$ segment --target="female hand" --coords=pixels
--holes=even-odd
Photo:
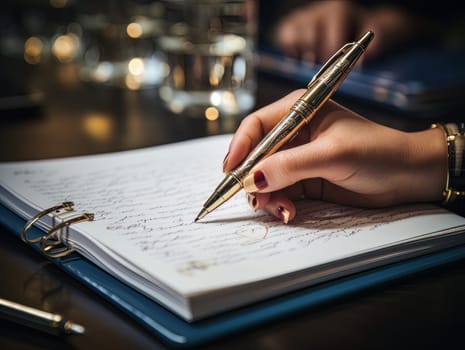
[[[407,133],[372,122],[330,100],[322,108],[311,121],[286,147],[258,163],[244,180],[244,189],[251,194],[248,201],[254,209],[265,209],[286,223],[294,218],[296,209],[293,201],[304,198],[323,200],[348,205],[368,207],[380,207],[409,202],[440,200],[447,176],[447,146],[443,132],[439,129],[429,129],[424,131]],[[225,172],[234,169],[289,110],[293,103],[303,94],[304,90],[297,90],[278,101],[251,114],[243,120],[232,140],[223,167]]]

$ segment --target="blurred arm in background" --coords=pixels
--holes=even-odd
[[[281,5],[271,6],[275,12],[274,17],[279,17],[273,26],[271,41],[288,55],[301,58],[310,62],[322,63],[347,41],[352,41],[370,29],[375,32],[376,39],[368,49],[365,59],[375,59],[389,52],[394,52],[404,49],[406,45],[427,46],[459,46],[464,47],[465,18],[463,12],[454,7],[454,1],[447,0],[428,4],[419,0],[385,1],[363,0],[356,1],[342,0],[312,1],[296,1],[286,9]]]

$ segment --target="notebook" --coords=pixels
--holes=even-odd
[[[465,218],[434,205],[426,204],[407,205],[385,209],[365,209],[342,206],[316,201],[302,201],[298,203],[298,217],[286,226],[264,212],[252,212],[243,196],[238,195],[201,221],[194,224],[194,219],[205,198],[223,176],[219,168],[232,135],[222,135],[143,149],[89,156],[0,164],[0,222],[73,276],[124,310],[171,345],[193,346],[303,310],[308,307],[433,266],[462,258],[465,254]]]

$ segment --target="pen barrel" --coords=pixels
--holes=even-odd
[[[42,331],[53,334],[58,334],[60,330],[60,326],[63,322],[63,318],[60,315],[47,312],[23,305],[2,299],[0,299],[0,317],[16,323],[20,324]]]
[[[333,63],[326,67],[325,67],[324,71],[318,74],[318,78],[310,82],[307,88],[311,89],[313,84],[320,82],[327,86],[330,90],[326,92],[328,99],[336,89],[337,90],[349,74],[363,53],[364,53],[367,46],[373,37],[373,32],[368,32],[363,38],[356,42],[344,46],[340,53],[336,53],[337,58],[335,58]],[[320,106],[325,102],[326,101],[321,101]]]
[[[217,187],[213,193],[207,200],[204,205],[204,207],[207,213],[212,211],[224,203],[231,198],[242,188],[242,184],[240,180],[236,178],[233,174],[227,174]]]

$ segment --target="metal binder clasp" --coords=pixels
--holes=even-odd
[[[33,239],[28,238],[26,233],[32,226],[34,224],[41,218],[51,213],[62,209],[66,211],[73,211],[73,209],[74,203],[69,201],[67,202],[63,202],[63,203],[44,210],[40,212],[29,220],[30,221],[27,221],[21,232],[21,238],[24,242],[29,243],[35,243],[40,241],[42,237],[38,237]]]
[[[49,257],[54,258],[64,257],[74,251],[73,247],[64,244],[62,239],[58,235],[62,229],[68,229],[69,226],[76,223],[87,221],[94,221],[94,214],[90,213],[85,213],[62,222],[58,225],[52,228],[47,234],[40,238],[40,244],[41,248]]]

